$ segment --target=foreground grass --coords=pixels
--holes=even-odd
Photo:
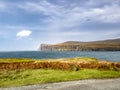
[[[77,80],[86,79],[94,79],[113,78],[120,78],[120,63],[114,62],[116,63],[104,61],[98,60],[94,58],[86,57],[77,57],[75,58],[66,58],[54,59],[40,60],[26,59],[12,58],[0,59],[0,87],[5,87],[18,86],[29,85],[38,84],[49,83],[65,81]]]
[[[60,70],[44,69],[30,69],[26,70],[11,70],[13,71],[5,70],[1,70],[0,73],[0,87],[3,87],[18,86],[26,85],[37,84],[50,83],[64,81],[77,80],[86,79],[90,79],[94,78],[95,79],[112,78],[116,78],[120,77],[120,71],[109,70],[105,70],[89,69],[82,69],[78,71],[70,71]]]

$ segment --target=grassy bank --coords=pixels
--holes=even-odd
[[[116,78],[120,77],[120,71],[108,70],[102,70],[102,71],[95,69],[82,69],[78,71],[69,71],[59,70],[43,69],[31,69],[27,70],[16,70],[10,71],[6,70],[4,71],[0,71],[0,87],[18,86],[25,85],[37,84],[50,83],[64,81],[76,80],[85,79],[89,79],[93,78],[97,79],[102,78]]]
[[[120,78],[120,62],[111,62],[98,60],[94,58],[90,58],[86,57],[85,58],[77,57],[75,58],[70,58],[64,59],[66,58],[60,59],[54,59],[42,60],[24,59],[11,58],[5,59],[0,59],[0,87],[20,86],[24,85],[39,84],[64,81],[76,80],[87,79],[91,79],[96,78],[94,79],[105,78]]]

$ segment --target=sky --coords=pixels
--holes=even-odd
[[[109,39],[113,39],[120,38],[120,0],[0,0],[0,51],[16,51],[21,50],[19,51],[26,50],[37,50],[39,47],[41,43],[46,43],[51,44],[63,42],[68,41],[92,41]]]

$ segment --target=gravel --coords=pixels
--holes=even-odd
[[[67,82],[53,83],[46,84],[34,85],[25,86],[17,87],[4,88],[0,88],[0,90],[120,90],[120,78],[116,78],[118,79],[91,79],[87,80],[71,81]]]

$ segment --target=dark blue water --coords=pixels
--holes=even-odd
[[[45,59],[60,58],[64,58],[79,57],[93,57],[98,59],[112,61],[116,61],[120,62],[120,51],[114,52],[65,52],[61,51],[57,52],[48,52],[34,51],[23,51],[19,52],[21,51],[18,51],[14,52],[0,52],[0,58],[25,58],[40,59]]]

